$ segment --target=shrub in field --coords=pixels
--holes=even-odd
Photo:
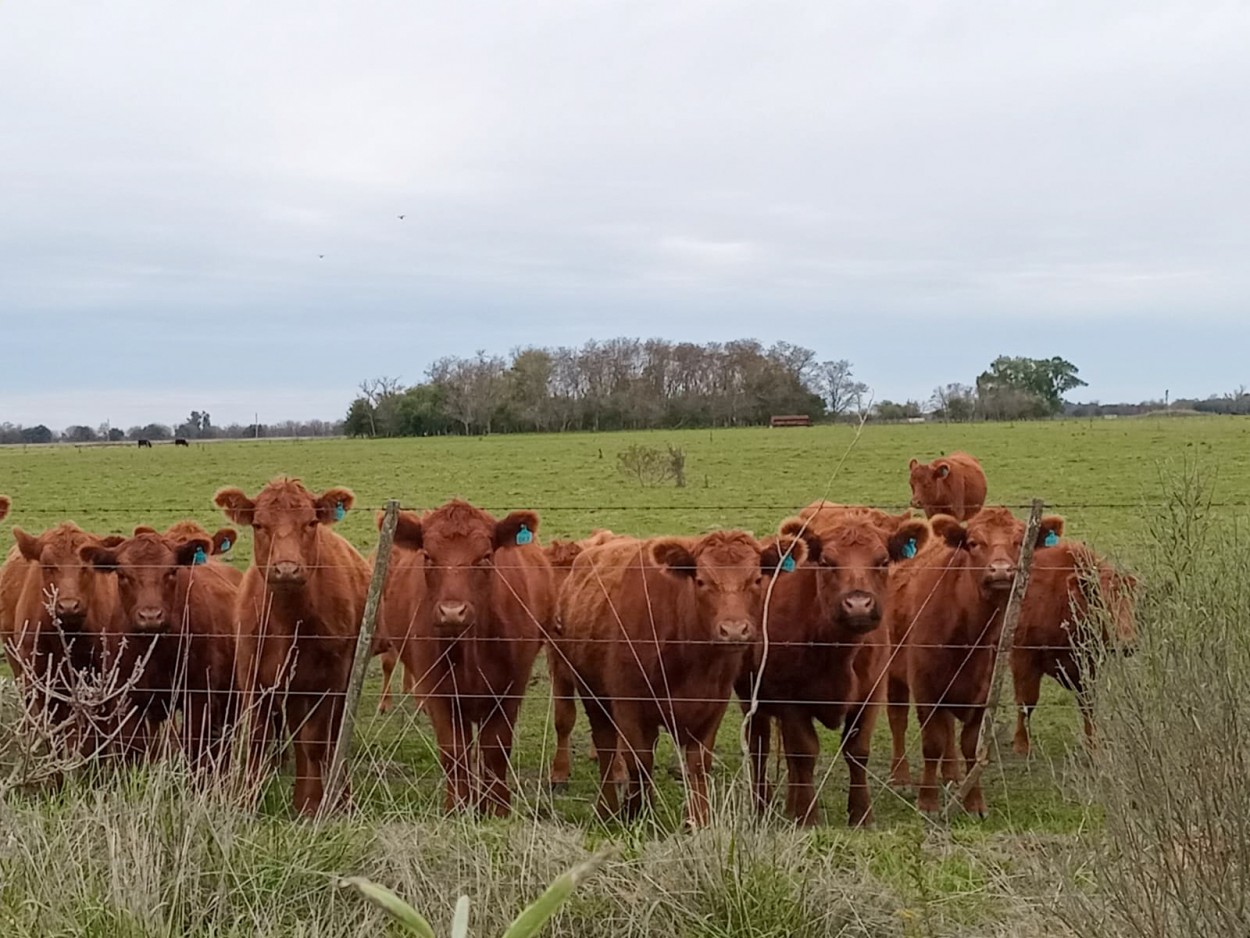
[[[640,486],[656,486],[671,482],[677,487],[685,487],[685,454],[683,449],[668,445],[665,450],[638,444],[632,444],[617,455],[618,470],[627,477],[637,480]]]

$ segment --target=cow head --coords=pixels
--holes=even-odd
[[[208,553],[215,556],[223,555],[231,549],[238,540],[238,533],[236,529],[229,527],[219,528],[216,533],[210,534],[207,529],[194,520],[183,520],[170,525],[164,533],[166,537],[174,541],[183,541],[198,537],[208,537],[212,543],[212,549]],[[140,532],[137,527],[135,533]]]
[[[952,548],[961,552],[964,560],[963,567],[979,571],[981,589],[988,594],[1009,590],[1014,579],[1026,526],[1006,508],[986,508],[964,524],[947,515],[937,515],[929,520],[934,534]],[[1050,515],[1042,518],[1035,547],[1045,546],[1048,541],[1063,535],[1064,522],[1061,517]]]
[[[165,631],[176,620],[178,611],[175,607],[178,570],[196,563],[197,555],[206,556],[212,547],[212,540],[203,536],[177,541],[150,530],[141,530],[132,537],[115,546],[89,545],[80,548],[80,558],[101,573],[117,576],[119,602],[127,623],[136,630],[143,632]]]
[[[910,462],[910,484],[912,493],[911,506],[924,510],[927,516],[931,518],[940,513],[952,511],[953,501],[948,480],[951,472],[951,465],[948,459],[940,458],[924,465],[913,458]]]
[[[268,483],[252,501],[238,488],[223,488],[216,493],[214,500],[232,522],[252,528],[254,537],[254,562],[271,588],[296,589],[304,586],[319,562],[319,539],[321,526],[334,524],[354,501],[354,494],[346,488],[331,488],[318,495],[311,492],[297,479],[282,478]]]
[[[1139,580],[1132,574],[1118,570],[1108,563],[1098,561],[1091,556],[1086,556],[1082,564],[1068,576],[1068,594],[1078,613],[1089,617],[1099,628],[1103,642],[1118,651],[1131,655],[1136,645],[1135,611]]]
[[[583,549],[582,542],[559,539],[555,539],[546,544],[543,548],[552,569],[554,587],[557,591],[567,579],[571,572],[572,565]]]
[[[890,565],[909,561],[928,542],[931,532],[929,522],[906,515],[896,516],[871,508],[829,506],[819,511],[782,522],[781,534],[802,538],[807,547],[807,562],[818,578],[818,600],[822,617],[833,626],[854,633],[873,631],[882,621],[888,590],[888,576]]]
[[[428,598],[434,627],[452,633],[460,633],[472,628],[489,614],[495,552],[501,548],[532,542],[539,525],[538,515],[531,511],[517,511],[500,520],[462,500],[454,500],[420,517],[410,512],[399,512],[394,543],[403,548],[424,551]]]
[[[6,496],[0,495],[0,520],[3,520],[7,515],[11,506],[11,500]]]
[[[764,595],[769,577],[789,566],[787,559],[799,565],[806,560],[807,550],[805,543],[787,535],[762,542],[741,531],[718,531],[696,538],[658,538],[648,544],[651,563],[664,569],[668,575],[688,580],[692,585],[698,612],[698,631],[703,639],[721,643],[738,644],[753,642],[758,635]]]
[[[27,560],[40,566],[44,591],[55,595],[54,615],[64,624],[73,627],[81,625],[87,616],[95,585],[95,574],[91,565],[83,560],[80,553],[83,548],[90,546],[113,547],[125,540],[119,536],[98,537],[83,531],[71,522],[65,522],[37,536],[31,535],[19,528],[14,528],[13,533],[21,554]]]

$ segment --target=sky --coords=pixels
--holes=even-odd
[[[1250,120],[1250,5],[1160,0],[1057,2],[588,0],[509,2],[217,2],[7,0],[0,16],[0,421],[53,426],[171,422],[205,409],[220,423],[342,416],[359,380],[385,374],[416,383],[435,358],[625,335],[705,342],[745,337],[803,343],[824,359],[849,359],[878,399],[926,398],[938,383],[973,380],[997,354],[1068,357],[1090,384],[1074,397],[1104,401],[1206,395],[1250,383]]]

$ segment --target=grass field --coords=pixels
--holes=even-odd
[[[1019,862],[1051,839],[1070,840],[1101,826],[1101,808],[1085,778],[1073,701],[1050,684],[1034,721],[1035,753],[1028,761],[1006,753],[988,775],[989,820],[958,819],[939,841],[914,809],[913,796],[893,793],[883,783],[889,740],[882,719],[874,745],[876,832],[845,831],[845,774],[839,760],[825,759],[825,829],[801,835],[775,820],[761,832],[734,809],[743,787],[735,710],[722,728],[715,774],[723,804],[718,828],[693,838],[679,833],[680,785],[662,777],[656,820],[633,829],[603,828],[591,820],[595,773],[583,757],[587,727],[578,719],[574,785],[554,799],[543,786],[552,746],[549,699],[541,662],[522,713],[514,757],[522,797],[515,820],[499,823],[440,819],[441,781],[429,726],[407,703],[388,716],[373,715],[378,678],[370,680],[353,772],[358,814],[316,829],[288,820],[289,782],[275,783],[259,818],[219,818],[212,830],[171,808],[164,827],[133,835],[155,855],[123,857],[73,838],[86,817],[122,815],[160,788],[162,803],[183,803],[165,778],[112,780],[103,791],[74,784],[58,796],[32,802],[12,794],[4,800],[8,826],[75,858],[67,893],[100,917],[87,921],[35,880],[39,862],[19,849],[1,856],[0,921],[34,934],[375,934],[377,921],[345,899],[317,901],[333,891],[315,874],[361,870],[451,903],[458,888],[512,904],[586,845],[605,837],[620,842],[630,862],[556,924],[558,934],[985,934],[1004,927],[1026,928],[1032,912],[1015,900],[1006,916],[1005,883],[1027,872]],[[216,487],[235,484],[252,493],[275,474],[299,475],[313,489],[346,484],[358,501],[339,529],[366,553],[375,541],[374,510],[394,496],[406,507],[428,507],[458,495],[494,512],[533,507],[542,515],[541,537],[580,536],[599,526],[634,534],[691,533],[728,525],[766,533],[799,507],[818,497],[901,509],[908,501],[907,460],[964,448],[981,458],[990,481],[989,501],[1024,507],[1036,496],[1067,519],[1067,531],[1134,568],[1147,561],[1153,516],[1163,511],[1162,477],[1185,465],[1202,464],[1224,527],[1242,531],[1250,513],[1250,420],[1159,419],[995,425],[841,428],[365,441],[213,443],[188,448],[0,447],[0,490],[14,499],[6,525],[37,531],[67,518],[101,534],[193,517],[214,528],[226,522],[210,502]],[[184,858],[200,881],[220,872],[225,892],[211,903],[179,894],[143,880],[154,909],[134,911],[134,897],[117,894],[115,863],[176,862],[171,845],[218,841],[222,824],[251,846],[244,877],[224,858],[229,851]],[[616,472],[616,453],[632,442],[683,447],[688,486],[643,488]],[[273,922],[257,916],[268,887],[282,911]],[[233,550],[233,563],[248,562],[250,535]],[[636,911],[650,900],[658,910],[651,919]],[[666,862],[672,877],[649,869]],[[279,927],[287,914],[303,924]]]

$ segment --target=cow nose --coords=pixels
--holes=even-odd
[[[282,561],[273,565],[272,569],[273,579],[282,582],[300,582],[303,578],[303,572],[300,564],[293,561]]]
[[[463,625],[467,622],[469,608],[466,602],[444,602],[437,605],[440,624],[447,625]]]
[[[871,594],[864,592],[853,592],[846,595],[842,600],[841,606],[845,616],[852,619],[865,619],[874,617],[876,613],[876,600]]]
[[[136,610],[135,617],[137,626],[144,629],[155,629],[164,627],[166,620],[164,609],[160,607],[141,607]]]
[[[56,608],[57,617],[67,618],[80,617],[85,614],[85,605],[81,599],[75,598],[57,599]]]
[[[996,560],[990,562],[986,570],[985,579],[987,583],[997,586],[1009,585],[1014,578],[1015,570],[1014,563],[1004,560]]]
[[[748,620],[726,620],[718,623],[718,636],[720,641],[738,643],[750,641],[753,631],[752,623]]]

